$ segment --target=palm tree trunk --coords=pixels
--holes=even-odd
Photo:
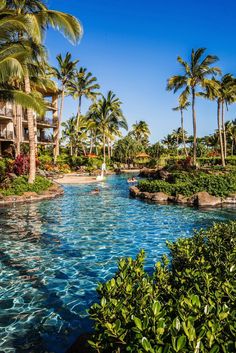
[[[30,158],[29,165],[30,163],[29,170],[29,174],[28,183],[33,184],[35,180],[36,174],[36,146],[35,133],[35,129],[34,118],[32,109],[27,109],[28,132],[29,136],[29,160]],[[31,88],[30,81],[28,73],[26,68],[26,73],[24,79],[25,89],[25,93],[30,94],[31,92]]]
[[[56,162],[57,157],[59,156],[60,150],[60,132],[62,120],[64,104],[65,92],[64,86],[62,89],[61,98],[60,111],[58,121],[58,125],[57,130],[55,136],[55,141],[56,145],[55,150],[54,162]]]
[[[196,166],[197,158],[197,136],[196,119],[195,102],[195,88],[192,88],[192,110],[193,128],[193,134],[194,138],[193,145],[193,165]]]
[[[227,145],[226,132],[224,120],[224,102],[222,102],[222,124],[223,134],[224,150],[224,156],[226,159],[227,155]]]
[[[182,134],[182,138],[184,147],[184,151],[187,158],[188,157],[188,153],[187,151],[185,138],[184,127],[184,120],[183,113],[183,109],[181,109],[181,124]]]
[[[104,132],[103,134],[103,154],[104,164],[106,161],[106,137]]]
[[[91,137],[90,140],[90,149],[89,153],[92,154],[93,148],[93,137]]]
[[[222,133],[221,128],[221,124],[220,113],[221,103],[219,99],[217,102],[217,118],[218,126],[219,138],[220,144],[221,156],[222,166],[225,167],[225,160],[223,144]]]
[[[83,97],[79,96],[79,101],[77,115],[77,120],[76,124],[77,132],[79,129],[79,119],[81,114],[81,110],[82,98]]]

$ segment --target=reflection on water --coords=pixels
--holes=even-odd
[[[110,278],[116,269],[117,259],[123,256],[135,256],[142,247],[148,252],[146,265],[149,269],[167,250],[165,244],[166,240],[173,240],[181,236],[189,236],[193,230],[209,226],[215,221],[235,218],[235,209],[198,210],[181,206],[149,204],[128,197],[128,187],[125,177],[110,177],[105,185],[98,187],[102,190],[99,195],[91,195],[90,192],[94,185],[65,187],[65,195],[61,198],[36,204],[18,205],[10,208],[0,208],[0,272],[1,276],[0,289],[0,353],[25,352],[33,352],[37,353],[52,352],[60,353],[65,351],[79,334],[90,330],[90,325],[86,310],[96,298],[96,284]]]

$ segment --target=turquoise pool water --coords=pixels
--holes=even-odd
[[[90,192],[95,185],[65,186],[65,196],[54,200],[33,204],[19,205],[9,208],[0,208],[0,349],[0,353],[25,352],[43,353],[48,352],[63,353],[78,335],[92,329],[86,310],[96,298],[96,286],[99,281],[104,281],[111,277],[116,270],[117,259],[123,256],[135,256],[141,248],[145,248],[147,255],[146,267],[151,269],[156,261],[167,251],[165,243],[167,239],[173,241],[179,237],[185,237],[192,234],[192,230],[211,225],[215,221],[221,221],[235,218],[235,209],[198,210],[191,208],[178,206],[149,204],[129,197],[126,176],[114,176],[98,187],[102,190],[99,195],[91,195]]]

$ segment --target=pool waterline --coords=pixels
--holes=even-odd
[[[64,187],[66,193],[60,198],[33,204],[23,204],[0,209],[0,236],[1,244],[0,257],[1,261],[0,308],[0,352],[8,353],[17,352],[29,352],[42,353],[47,351],[58,353],[65,352],[78,335],[91,329],[91,324],[88,318],[87,309],[96,299],[96,286],[99,281],[106,281],[115,273],[118,259],[123,256],[135,257],[141,248],[145,248],[147,256],[146,267],[151,269],[162,254],[167,252],[166,240],[174,241],[179,237],[191,236],[193,230],[212,225],[216,221],[222,221],[235,218],[235,209],[210,209],[199,210],[186,206],[149,204],[139,200],[129,198],[127,176],[110,176],[104,184],[97,184],[101,191],[97,196],[90,193],[97,185],[70,185]]]

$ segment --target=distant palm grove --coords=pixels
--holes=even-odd
[[[144,166],[155,167],[170,160],[187,160],[194,166],[201,164],[221,164],[224,168],[228,162],[233,163],[236,152],[236,120],[227,121],[226,113],[229,105],[236,101],[236,78],[230,73],[222,74],[221,70],[216,64],[218,60],[217,56],[206,54],[206,48],[193,49],[188,62],[178,56],[178,62],[182,69],[182,75],[174,75],[167,80],[167,90],[178,93],[177,105],[172,110],[179,112],[179,122],[167,136],[154,144],[149,144],[150,128],[143,118],[138,116],[136,122],[125,135],[128,125],[122,110],[122,102],[111,89],[103,94],[96,77],[86,68],[79,65],[79,58],[73,58],[68,51],[66,55],[58,54],[56,67],[52,67],[48,61],[47,50],[43,44],[44,35],[48,27],[56,28],[76,45],[83,34],[82,26],[78,19],[68,14],[49,9],[43,1],[35,0],[20,1],[14,0],[0,1],[0,96],[2,106],[11,103],[14,111],[20,106],[23,112],[27,126],[23,124],[26,138],[17,143],[13,135],[5,134],[7,125],[3,115],[0,126],[3,142],[0,152],[3,157],[16,158],[19,154],[28,155],[29,161],[29,183],[34,183],[38,162],[45,168],[66,171],[85,167],[89,171],[100,167],[104,161],[108,167],[131,167]],[[206,137],[197,137],[197,117],[196,100],[209,99],[216,105],[216,118],[218,129]],[[42,138],[45,127],[40,127],[40,117],[44,117],[49,108],[53,113],[53,135]],[[77,103],[77,109],[73,116],[66,116],[64,107],[70,95]],[[185,130],[185,111],[188,109],[192,111],[193,134],[189,135]],[[87,112],[82,114],[84,98],[92,103]],[[17,113],[14,113],[15,129],[21,129]],[[54,96],[51,107],[45,97]],[[43,124],[50,128],[49,123],[44,119]],[[4,146],[12,146],[10,152]]]

